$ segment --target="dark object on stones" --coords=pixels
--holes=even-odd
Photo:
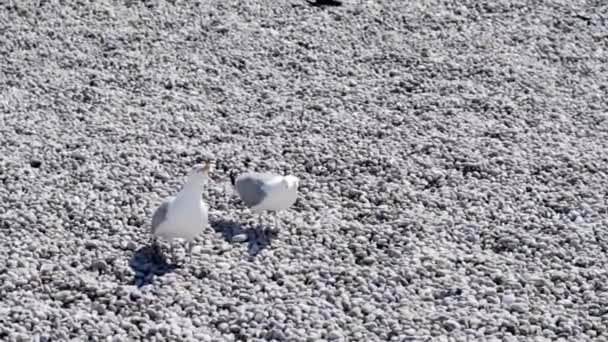
[[[307,0],[308,3],[312,6],[318,7],[327,6],[337,7],[342,6],[342,2],[341,1],[333,0],[321,0],[311,1]]]
[[[38,168],[42,165],[42,161],[41,161],[37,159],[34,159],[30,161],[30,166],[33,168]]]

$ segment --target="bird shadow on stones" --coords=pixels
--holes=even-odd
[[[161,252],[157,246],[151,244],[140,248],[133,254],[129,261],[129,266],[135,274],[134,278],[132,280],[132,284],[140,288],[146,285],[152,284],[156,278],[172,272],[178,267],[177,265],[168,263],[165,255]]]
[[[273,240],[277,235],[276,233],[259,225],[252,227],[245,227],[240,223],[235,221],[218,218],[211,221],[211,225],[215,231],[221,234],[224,240],[231,244],[242,243],[247,243],[247,249],[250,257],[255,257],[267,247],[271,246]]]

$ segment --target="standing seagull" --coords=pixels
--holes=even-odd
[[[299,182],[299,177],[291,175],[283,176],[269,173],[247,172],[235,177],[235,174],[230,173],[231,182],[236,192],[245,205],[254,213],[269,212],[275,212],[275,229],[279,228],[278,223],[277,212],[288,208],[296,202]]]
[[[161,237],[170,240],[170,246],[172,259],[174,260],[174,256],[173,239],[185,239],[188,243],[188,256],[190,260],[192,255],[193,241],[197,235],[205,229],[208,225],[208,216],[209,206],[203,201],[201,196],[205,186],[209,178],[209,173],[211,168],[210,164],[197,164],[192,167],[189,173],[185,184],[177,195],[165,199],[156,210],[152,217],[151,228],[151,232],[153,236],[153,243],[156,247],[156,238]]]

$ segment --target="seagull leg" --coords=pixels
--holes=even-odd
[[[173,240],[171,240],[170,243],[170,250],[172,262],[175,263],[175,258],[174,247]]]
[[[274,217],[275,215],[275,231],[278,232],[280,227],[280,225],[279,227],[280,221],[278,217],[279,215],[278,211],[276,211]]]
[[[259,241],[264,241],[265,239],[265,232],[263,222],[263,218],[264,212],[262,212],[258,214],[259,216],[259,223],[255,230],[256,232],[256,240]]]
[[[158,247],[157,240],[155,236],[152,236],[151,241],[151,250],[154,254],[158,254]]]
[[[151,255],[155,263],[159,261],[157,260],[161,260],[162,254],[161,249],[160,251],[160,246],[156,237],[157,236],[153,236],[152,238],[151,247]]]
[[[258,214],[258,227],[257,225],[256,229],[261,229],[259,230],[263,229],[263,215],[264,213],[263,212]]]
[[[189,241],[188,244],[188,258],[190,261],[191,263],[192,259],[192,250],[194,246],[194,245],[193,241]]]

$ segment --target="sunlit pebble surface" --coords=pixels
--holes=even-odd
[[[304,2],[218,1],[115,2],[107,4],[8,2],[0,8],[0,68],[0,341],[100,340],[193,341],[608,341],[607,214],[608,168],[606,10],[598,1],[581,5],[567,0],[529,6],[527,1],[474,2],[398,1],[384,3],[345,1],[342,7],[313,7]],[[193,260],[175,269],[152,262],[148,251],[150,215],[162,199],[178,191],[190,166],[210,159],[217,165],[204,197],[211,206],[212,228],[198,238]],[[274,236],[254,229],[257,221],[229,191],[228,171],[249,169],[294,174],[302,179],[299,199],[292,211],[280,213],[284,228]]]

